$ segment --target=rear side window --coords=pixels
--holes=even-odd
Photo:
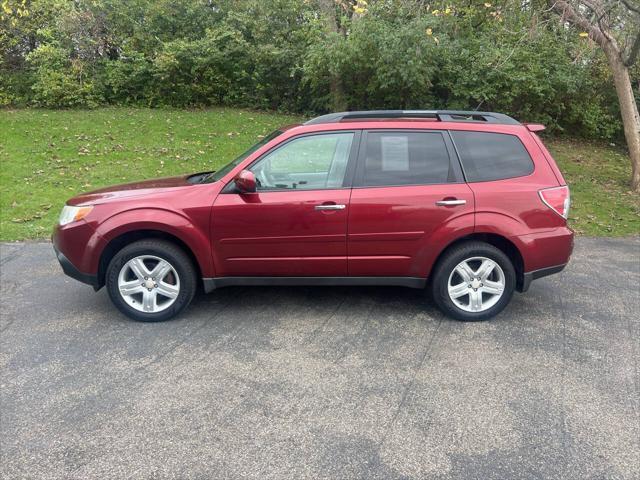
[[[468,182],[476,182],[498,180],[529,175],[535,168],[532,160],[524,146],[517,136],[505,134],[464,131],[450,131],[461,159],[466,177]]]
[[[448,151],[443,135],[439,132],[367,131],[364,149],[364,155],[360,158],[357,177],[357,186],[394,186],[448,183],[456,181],[456,173],[452,168]]]

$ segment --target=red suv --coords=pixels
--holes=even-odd
[[[543,129],[543,125],[522,124],[507,115],[488,112],[432,111],[367,111],[329,114],[273,132],[219,171],[110,187],[74,197],[65,205],[53,235],[54,249],[65,273],[98,289],[105,285],[115,306],[131,318],[144,321],[166,321],[186,308],[200,286],[206,292],[229,285],[386,285],[426,289],[446,315],[462,320],[490,319],[508,305],[514,291],[526,292],[532,280],[563,270],[573,249],[573,233],[567,226],[570,192],[555,162],[535,132]]]

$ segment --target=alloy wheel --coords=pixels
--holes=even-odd
[[[468,312],[483,312],[494,306],[501,298],[505,290],[505,275],[499,264],[493,260],[486,257],[476,256],[462,261],[454,268],[449,277],[447,286],[450,299],[459,308]]]
[[[121,296],[128,305],[138,311],[146,313],[157,313],[167,309],[175,302],[180,292],[180,279],[175,268],[167,261],[159,257],[151,255],[141,255],[131,259],[122,266],[118,276],[118,289]]]

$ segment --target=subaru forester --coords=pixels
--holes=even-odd
[[[337,112],[274,131],[220,170],[104,188],[69,199],[52,234],[55,251],[65,273],[100,290],[104,285],[117,309],[137,321],[162,321],[176,316],[188,306],[198,289],[208,292],[221,287],[243,285],[383,285],[424,289],[443,312],[458,320],[485,320],[503,311],[515,291],[526,292],[532,280],[561,271],[567,264],[573,248],[573,233],[568,227],[569,189],[557,165],[536,132],[545,128],[539,124],[523,124],[502,113],[430,110]]]

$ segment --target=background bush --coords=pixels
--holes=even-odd
[[[28,14],[19,18],[5,16],[0,19],[0,105],[91,108],[103,104],[182,107],[224,105],[316,114],[336,109],[410,108],[437,108],[498,110],[526,121],[539,121],[560,132],[613,140],[621,137],[618,105],[612,82],[600,52],[591,43],[530,2],[503,0],[494,4],[467,0],[436,1],[384,0],[370,1],[330,0],[34,0],[23,2]]]

